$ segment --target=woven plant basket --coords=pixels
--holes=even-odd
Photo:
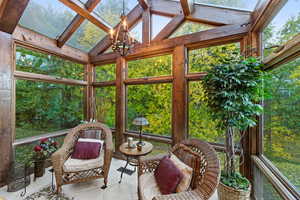
[[[250,200],[251,186],[250,184],[249,187],[247,191],[243,190],[234,189],[234,188],[224,185],[221,181],[218,187],[218,196],[220,200]]]
[[[45,160],[38,160],[34,162],[34,174],[35,178],[38,177],[42,177],[45,173]]]

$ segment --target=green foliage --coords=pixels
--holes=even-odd
[[[260,100],[262,92],[262,70],[261,72],[262,64],[255,58],[242,59],[234,55],[226,60],[225,59],[223,64],[217,65],[209,70],[207,75],[204,80],[204,87],[207,97],[207,103],[211,110],[215,118],[220,119],[219,124],[221,128],[234,127],[242,131],[249,127],[256,125],[255,117],[262,112],[262,106],[256,102]]]
[[[250,183],[248,179],[243,176],[239,173],[236,173],[231,176],[227,176],[223,171],[221,177],[221,182],[226,185],[233,188],[240,190],[248,190]]]

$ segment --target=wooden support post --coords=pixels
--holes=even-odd
[[[174,80],[173,78],[172,107],[172,133],[173,145],[187,138],[187,81],[185,78],[187,71],[187,49],[183,46],[175,47],[173,54],[173,74]]]
[[[145,44],[149,44],[151,40],[151,18],[150,9],[148,9],[143,12],[142,21],[143,25],[142,23],[142,42]]]
[[[116,133],[115,146],[115,150],[118,154],[119,150],[119,146],[123,143],[124,139],[126,116],[126,111],[125,107],[126,101],[126,88],[124,82],[125,79],[127,75],[127,63],[124,57],[119,57],[117,58],[116,67]]]
[[[5,185],[7,180],[8,171],[10,168],[12,157],[12,141],[14,129],[14,108],[13,104],[14,94],[14,88],[12,70],[14,65],[13,42],[11,35],[0,31],[0,164],[0,186]]]
[[[90,119],[94,119],[95,115],[95,98],[93,85],[94,77],[94,65],[90,64],[86,64],[88,65],[85,65],[85,82],[86,80],[88,84],[85,88],[84,101],[84,114],[85,114],[84,118],[89,121]]]

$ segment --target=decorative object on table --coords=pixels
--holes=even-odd
[[[74,200],[74,197],[68,197],[66,194],[62,193],[57,194],[57,193],[52,190],[51,186],[47,186],[49,187],[46,187],[37,192],[31,194],[27,196],[26,197],[24,200]]]
[[[133,149],[127,147],[127,142],[120,145],[119,150],[122,154],[126,156],[126,163],[124,167],[120,167],[119,169],[116,169],[121,172],[120,179],[119,183],[121,183],[123,176],[124,172],[125,173],[130,175],[133,174],[136,170],[136,167],[139,166],[139,161],[141,156],[145,156],[150,153],[151,153],[153,149],[153,145],[149,142],[145,142],[143,147],[141,151],[140,152],[137,148],[133,148]],[[131,170],[127,169],[128,164],[134,167],[135,167],[134,170]],[[135,141],[136,146],[137,145],[137,141]]]
[[[185,191],[177,191],[176,187],[176,193],[166,195],[162,195],[161,191],[159,190],[153,173],[157,168],[161,160],[167,155],[170,155],[166,153],[165,155],[160,154],[153,157],[148,157],[144,159],[139,162],[138,181],[138,189],[139,199],[144,200],[153,199],[155,196],[155,199],[170,199],[174,200],[179,199],[194,199],[205,200],[209,199],[215,192],[219,183],[220,175],[220,165],[218,157],[216,152],[212,146],[206,142],[200,140],[194,139],[189,139],[181,142],[175,145],[171,150],[171,160],[173,160],[172,155],[173,154],[181,161],[193,169],[191,181],[189,187],[186,187],[185,183],[183,183],[184,187],[189,189]],[[185,180],[188,181],[188,177],[185,178]],[[181,181],[178,186],[182,185]],[[175,165],[179,168],[179,165]]]
[[[45,160],[51,156],[57,149],[58,147],[58,143],[54,140],[51,138],[44,138],[39,141],[39,144],[34,147],[34,152],[33,156],[34,164],[34,178],[41,177],[44,175],[45,171]]]
[[[138,126],[139,128],[139,141],[140,142],[136,143],[142,146],[146,144],[142,141],[142,130],[143,126],[145,126],[149,125],[149,123],[147,119],[143,117],[138,117],[134,119],[132,123],[134,125]]]
[[[124,0],[123,1],[123,8],[122,13],[120,17],[121,19],[120,26],[117,27],[116,30],[111,29],[110,32],[110,37],[112,45],[112,50],[117,53],[118,53],[122,56],[126,56],[130,51],[132,47],[133,47],[135,43],[135,39],[131,36],[126,19],[125,12],[125,4]]]
[[[62,185],[75,183],[84,182],[97,179],[104,178],[104,184],[102,187],[104,190],[107,186],[108,174],[112,158],[113,149],[112,136],[111,131],[109,127],[101,123],[97,122],[98,123],[93,123],[81,124],[75,127],[68,133],[62,146],[62,147],[51,156],[55,177],[56,182],[57,192],[60,193],[62,189]],[[85,159],[87,160],[73,159],[71,156],[78,139],[85,136],[82,134],[91,131],[101,132],[100,139],[104,141],[103,148],[100,152],[99,157],[95,159]],[[88,138],[91,139],[98,139],[98,135],[92,135],[97,138]]]
[[[129,137],[127,138],[128,148],[135,148],[136,146],[133,141],[133,137]]]
[[[142,151],[142,148],[144,144],[143,145],[138,143],[136,146],[137,146],[137,150],[140,151]]]
[[[221,176],[221,181],[218,192],[220,200],[245,200],[250,199],[250,192],[251,186],[249,180],[235,171],[235,155],[238,148],[241,152],[241,159],[243,162],[243,151],[242,140],[247,129],[256,125],[256,118],[263,110],[262,106],[255,102],[260,102],[263,96],[263,71],[262,73],[263,66],[261,62],[254,57],[244,58],[233,52],[232,56],[222,62],[222,63],[211,68],[208,73],[203,82],[204,89],[207,96],[206,102],[210,109],[214,119],[218,122],[220,127],[226,130],[225,149],[226,157],[224,170]],[[240,135],[240,141],[236,146],[234,143],[235,134]]]

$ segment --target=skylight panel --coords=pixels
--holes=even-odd
[[[189,21],[185,21],[170,37],[171,38],[180,36],[189,34],[206,30],[214,28],[214,26],[198,23],[193,22]]]
[[[239,9],[252,11],[254,10],[256,5],[258,1],[259,0],[195,0],[196,3],[206,4],[211,5],[227,7],[235,8]]]
[[[65,29],[71,22],[74,17],[75,17],[76,13],[58,1],[54,0],[30,0],[27,7],[24,12],[21,18],[19,24],[25,27],[34,31],[42,34],[54,39],[58,37]]]
[[[152,39],[155,38],[160,31],[172,20],[170,19],[172,18],[163,16],[152,14],[152,20],[151,18],[152,24],[151,22],[152,26],[151,28],[152,30]]]
[[[105,37],[107,33],[93,24],[91,23],[87,20],[85,20],[78,29],[67,42],[67,44],[75,48],[88,52],[101,40]]]
[[[139,21],[130,31],[131,34],[133,38],[139,42],[142,42],[142,21]]]

